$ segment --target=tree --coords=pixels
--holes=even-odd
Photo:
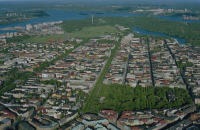
[[[15,99],[18,101],[16,102],[20,102],[20,98]]]
[[[113,99],[114,98],[112,94],[110,94],[109,97],[111,99]]]
[[[58,52],[62,51],[60,50],[62,49],[58,48]]]
[[[62,114],[61,113],[60,119],[63,119],[61,118],[66,117]]]
[[[56,104],[56,100],[53,104],[54,107]]]
[[[42,97],[42,104],[44,104],[44,99]]]
[[[176,87],[174,89],[176,93],[178,91],[178,87]]]
[[[101,57],[99,58],[101,59],[108,59],[108,56],[103,56]]]
[[[78,102],[79,98],[79,96],[76,96],[76,102]]]
[[[76,40],[74,40],[73,43],[76,44],[77,44]]]
[[[61,86],[61,82],[57,81],[57,87],[59,88]]]
[[[128,60],[128,57],[123,57],[123,59]]]
[[[84,73],[84,70],[79,70],[80,73]]]
[[[187,103],[191,104],[193,102],[191,98],[188,98]]]
[[[42,115],[42,111],[40,110],[38,114],[39,115],[41,116]]]
[[[13,99],[10,97],[9,96],[8,101],[11,101]]]
[[[94,81],[95,79],[91,77],[90,76],[90,81]]]
[[[141,100],[137,99],[135,101],[135,107],[138,111],[140,108],[140,101]]]
[[[20,122],[21,120],[21,116],[17,116],[16,119],[17,122]]]
[[[73,91],[72,89],[73,94],[77,93],[76,92],[75,88]]]
[[[48,97],[52,96],[51,95],[51,93],[48,93]]]

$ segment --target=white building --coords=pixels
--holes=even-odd
[[[28,30],[32,29],[32,25],[28,24],[26,26],[26,30]]]

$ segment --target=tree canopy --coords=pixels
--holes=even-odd
[[[189,92],[185,89],[178,88],[160,87],[153,87],[151,86],[147,87],[143,87],[139,85],[138,85],[134,88],[128,85],[124,85],[114,84],[109,85],[103,84],[100,90],[99,95],[95,99],[92,108],[91,106],[91,111],[95,113],[103,109],[110,109],[115,110],[119,113],[125,110],[140,110],[157,108],[174,107],[182,106],[183,105],[192,103],[192,100],[188,93]],[[167,91],[171,91],[175,93],[176,99],[175,101],[170,101],[170,103],[166,97],[166,93]],[[100,104],[100,97],[105,97],[102,104]]]

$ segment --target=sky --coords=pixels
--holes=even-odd
[[[118,2],[122,2],[124,3],[129,1],[132,2],[136,1],[139,2],[149,2],[153,3],[151,2],[155,3],[153,2],[157,3],[161,3],[160,2],[164,3],[167,2],[165,3],[170,2],[180,2],[178,1],[183,2],[189,2],[193,3],[194,2],[198,2],[199,4],[200,0],[0,0],[1,3],[1,1],[5,2],[16,1],[14,2],[21,1],[31,1],[29,2],[33,1],[33,2],[37,1],[50,2],[50,1],[53,2],[58,2],[62,1],[69,2],[79,2],[77,1],[84,2],[88,2],[90,1],[94,3],[94,2],[96,3],[101,2],[99,3],[104,2],[114,2],[114,3]]]
[[[117,0],[55,0],[58,1],[73,1],[71,2],[78,1],[91,1],[95,2],[108,1],[113,1],[113,2]],[[195,2],[199,1],[200,3],[200,0],[170,0],[171,1],[182,1]],[[1,1],[37,1],[35,0],[0,0]],[[150,0],[123,0],[123,2],[126,1],[133,1],[131,2],[136,1],[148,1]],[[160,2],[167,1],[165,0],[151,0],[151,1],[155,1],[159,2],[160,1]],[[54,0],[37,0],[40,1],[56,1]],[[166,0],[168,1],[170,1],[168,0]],[[121,1],[122,3],[122,0]]]

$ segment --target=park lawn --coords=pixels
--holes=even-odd
[[[81,38],[97,37],[101,35],[109,34],[118,32],[114,27],[110,26],[98,26],[96,27],[82,27],[84,28],[80,31],[75,31],[71,33],[69,33],[70,37]]]
[[[35,43],[45,43],[47,40],[52,39],[62,39],[67,38],[67,35],[66,34],[63,34],[59,35],[54,35],[42,36],[38,36],[26,39],[25,41],[24,39],[22,43],[28,43],[26,42]]]

